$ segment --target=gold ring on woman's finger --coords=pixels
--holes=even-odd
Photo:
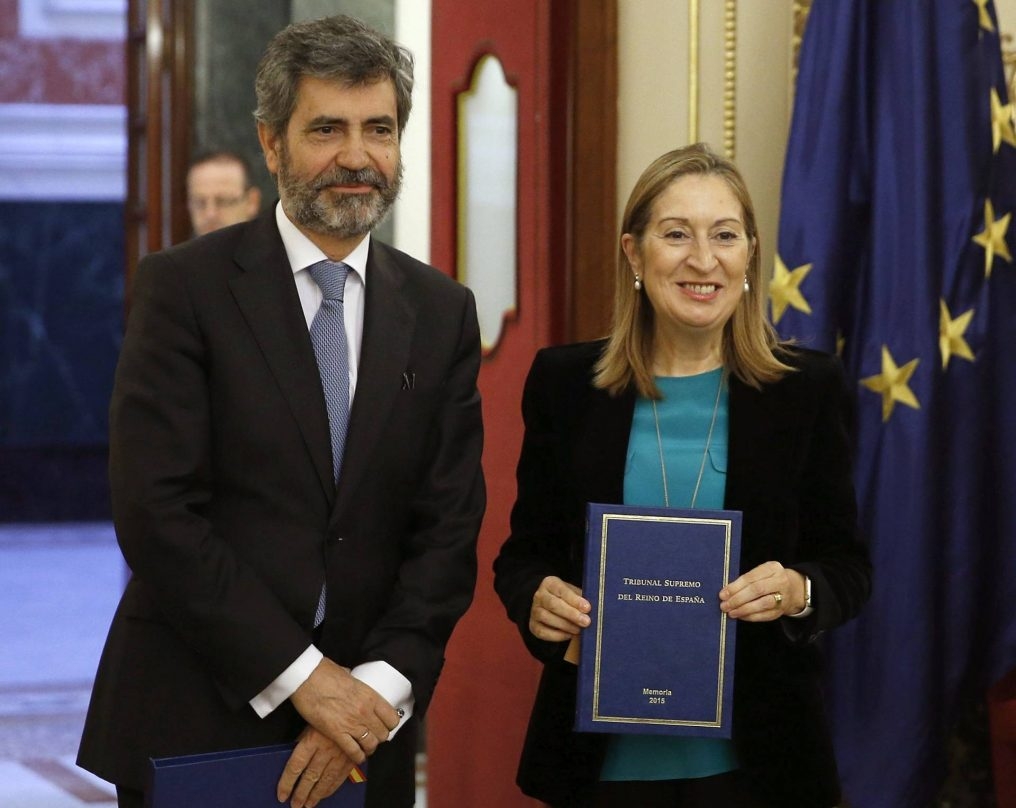
[[[369,729],[368,729],[364,731],[364,732],[359,738],[361,741],[367,738],[369,734]]]

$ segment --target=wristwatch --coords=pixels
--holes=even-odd
[[[812,601],[812,588],[810,576],[803,575],[805,583],[805,604],[800,612],[790,615],[791,618],[803,618],[808,616],[813,612]]]

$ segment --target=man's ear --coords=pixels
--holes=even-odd
[[[271,128],[261,121],[257,121],[257,127],[258,137],[265,159],[266,166],[270,174],[276,176],[278,172],[279,160],[279,148],[281,135],[275,134]]]
[[[248,218],[252,218],[257,214],[260,209],[261,201],[261,192],[258,187],[252,186],[247,191],[246,197],[247,213]]]

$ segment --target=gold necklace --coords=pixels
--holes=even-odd
[[[696,483],[689,508],[694,508],[701,483],[715,425],[721,393],[723,386],[724,374],[721,372],[719,381],[706,443],[704,448]],[[653,398],[652,405],[658,443],[665,507],[669,507],[669,495],[665,462],[656,402]]]

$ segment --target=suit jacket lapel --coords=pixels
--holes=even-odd
[[[757,419],[752,416],[759,409],[752,405],[752,399],[758,394],[753,389],[744,385],[732,374],[729,378],[730,391],[729,398],[729,421],[727,477],[724,506],[729,509],[739,509],[743,506],[745,486],[750,484],[747,473],[751,466],[749,441],[753,440],[753,433],[757,425]]]
[[[335,491],[331,464],[329,424],[318,371],[307,327],[287,255],[271,213],[254,221],[236,251],[235,260],[244,271],[231,280],[230,285],[233,294],[297,423],[326,494],[331,500]]]
[[[363,339],[355,393],[347,434],[339,488],[338,510],[351,497],[369,463],[372,451],[381,441],[389,412],[402,387],[402,373],[413,370],[408,366],[417,313],[408,300],[404,275],[384,246],[372,241],[368,258]]]
[[[730,382],[728,471],[725,507],[742,510],[751,502],[768,499],[774,486],[779,486],[786,476],[778,473],[772,464],[781,462],[781,454],[785,453],[788,443],[793,441],[796,414],[786,409],[779,384],[767,385],[761,392],[731,377]]]
[[[586,412],[586,424],[578,433],[584,437],[576,448],[577,458],[576,469],[581,478],[578,483],[578,490],[586,492],[590,501],[610,504],[623,503],[624,477],[631,426],[636,399],[634,390],[630,389],[618,397],[613,397],[601,389],[590,388],[590,402]]]

